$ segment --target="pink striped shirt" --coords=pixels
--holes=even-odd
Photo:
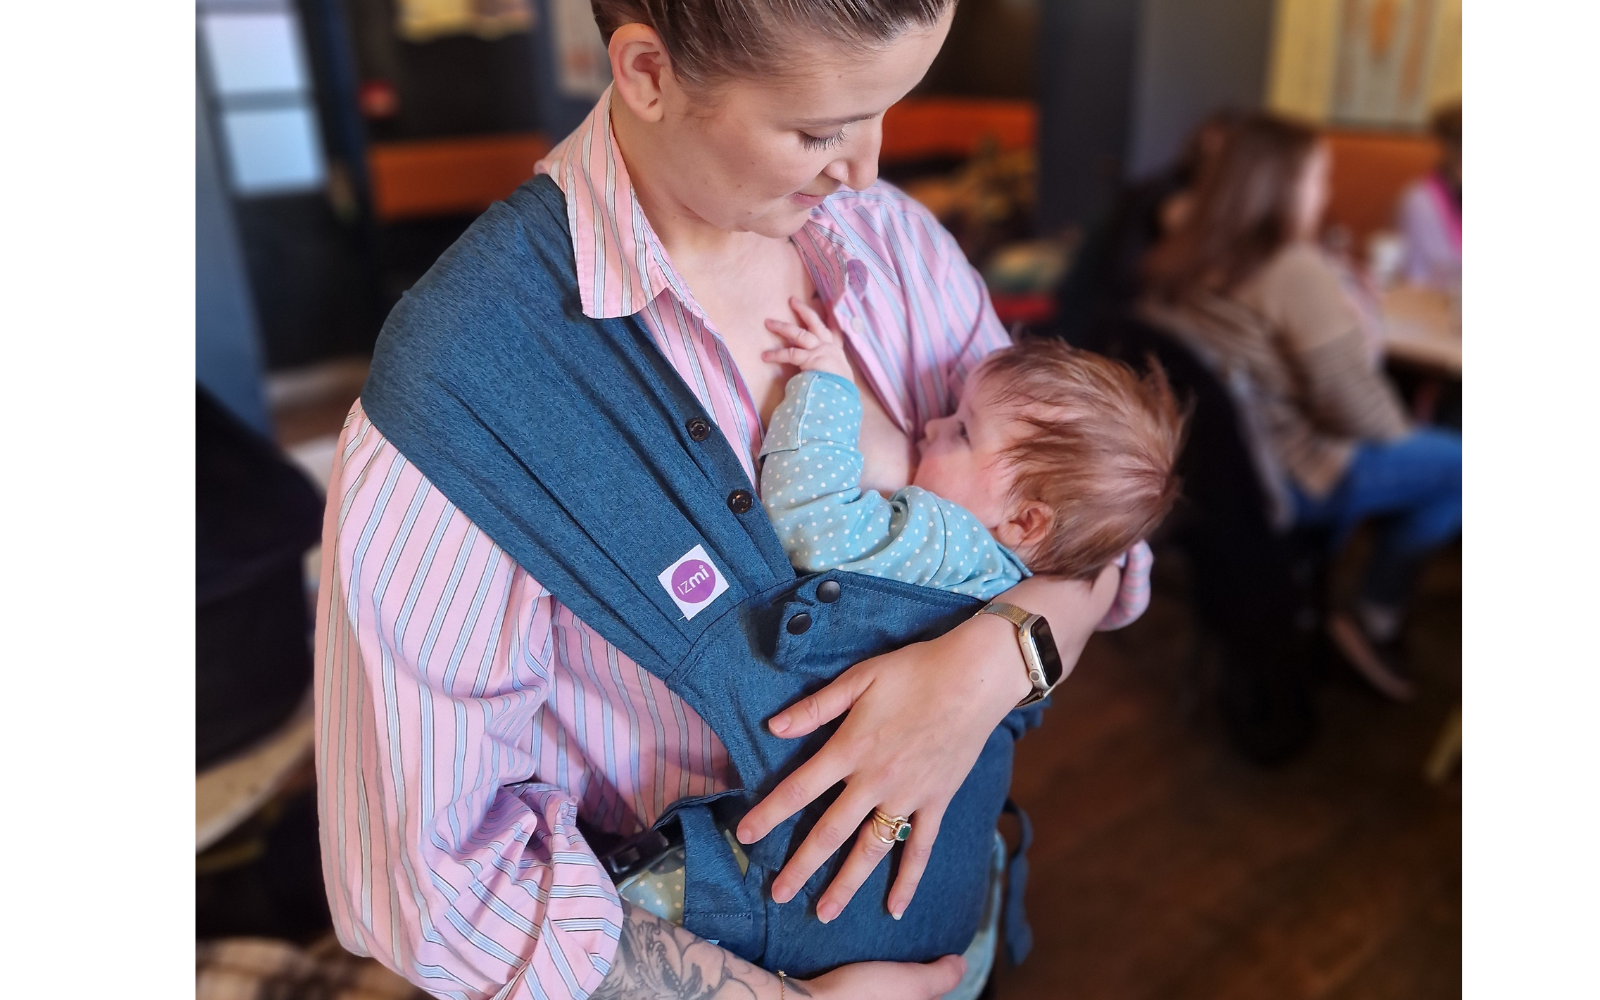
[[[439,997],[583,998],[610,970],[622,912],[614,887],[574,825],[578,813],[600,830],[633,833],[654,821],[672,800],[721,790],[732,777],[724,749],[706,724],[673,693],[580,621],[463,516],[371,425],[358,401],[346,420],[329,489],[317,629],[317,750],[323,864],[340,942],[357,954],[371,954]],[[907,433],[918,436],[925,421],[953,410],[962,380],[986,354],[1008,343],[982,283],[949,235],[927,211],[887,184],[831,195],[793,239],[819,294],[850,341],[888,415]],[[602,317],[636,314],[743,460],[754,487],[762,431],[758,413],[729,352],[668,260],[637,201],[609,127],[609,91],[578,130],[540,162],[566,196],[585,314]]]

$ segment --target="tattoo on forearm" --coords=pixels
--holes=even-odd
[[[592,996],[593,1000],[763,1000],[778,997],[777,977],[700,938],[625,902],[623,924],[613,967]],[[812,996],[801,984],[790,978],[784,991],[787,996],[806,997]]]

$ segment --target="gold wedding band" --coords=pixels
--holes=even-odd
[[[881,808],[875,808],[872,813],[873,834],[880,842],[891,846],[895,843],[905,841],[913,830],[908,817],[890,815]]]

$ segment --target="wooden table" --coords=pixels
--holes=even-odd
[[[1389,359],[1426,370],[1430,374],[1448,379],[1460,379],[1462,370],[1462,332],[1460,307],[1446,294],[1418,286],[1400,285],[1389,290],[1382,296],[1382,308],[1386,325],[1385,352]]]

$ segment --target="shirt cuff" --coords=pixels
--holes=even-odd
[[[1110,631],[1124,627],[1139,618],[1148,607],[1150,599],[1150,574],[1153,563],[1153,553],[1146,542],[1141,541],[1123,555],[1118,562],[1123,568],[1117,594],[1112,606],[1096,627],[1096,631]]]

